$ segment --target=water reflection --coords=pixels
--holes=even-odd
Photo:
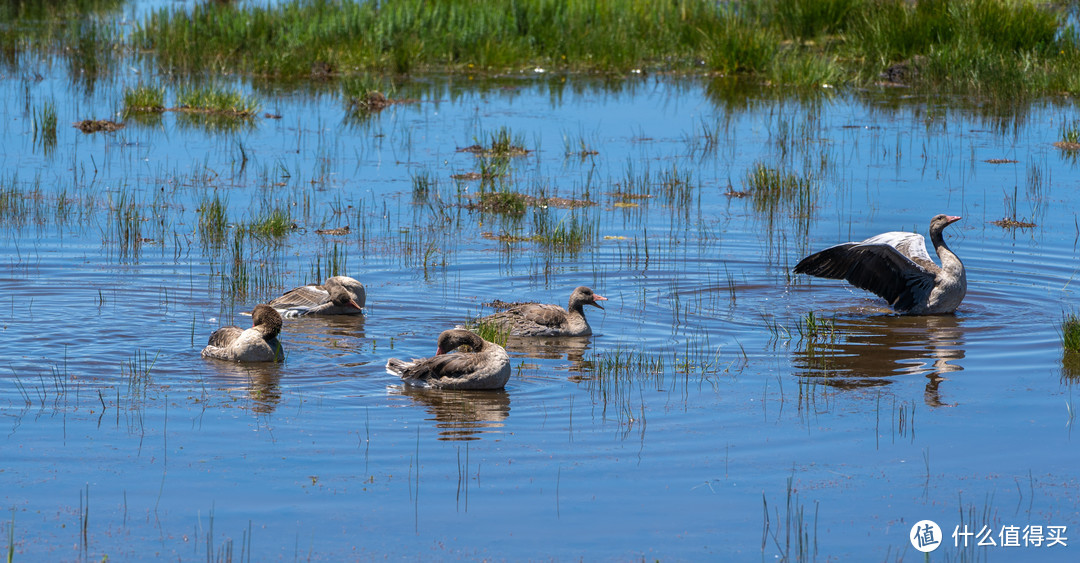
[[[510,396],[505,390],[448,390],[432,389],[409,386],[392,386],[387,388],[390,395],[404,395],[416,403],[424,406],[429,413],[434,415],[435,427],[440,429],[438,440],[457,441],[480,440],[479,435],[502,427],[510,412]]]
[[[580,370],[583,365],[585,352],[590,348],[592,337],[587,336],[577,337],[548,337],[536,338],[509,336],[504,347],[512,357],[522,356],[537,359],[565,359],[570,362],[572,370]]]
[[[274,363],[244,364],[211,360],[204,361],[212,372],[214,380],[226,382],[226,390],[245,390],[252,402],[251,408],[255,413],[266,414],[273,413],[282,398],[280,384],[282,364]]]
[[[879,316],[864,318],[835,318],[833,335],[804,340],[794,355],[795,374],[836,388],[849,389],[889,385],[895,376],[924,375],[927,379],[923,401],[933,407],[948,405],[941,400],[938,387],[947,373],[964,369],[957,362],[965,357],[963,335],[959,317],[952,315],[935,316]]]

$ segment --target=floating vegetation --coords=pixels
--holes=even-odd
[[[524,156],[532,152],[524,148],[524,137],[520,135],[513,135],[508,128],[502,127],[489,136],[487,146],[477,142],[470,146],[462,148],[457,148],[458,152],[467,152],[482,157],[504,157],[502,158]]]
[[[470,207],[492,213],[499,213],[519,216],[524,214],[528,205],[530,205],[530,200],[525,196],[519,193],[508,190],[502,189],[501,190],[480,192],[477,202],[473,203]]]
[[[1038,225],[1025,218],[1018,218],[1017,213],[1017,190],[1014,186],[1014,192],[1011,197],[1007,196],[1004,198],[1007,216],[999,220],[992,221],[991,223],[1002,228],[1032,228]]]
[[[84,120],[74,124],[75,127],[88,134],[98,132],[113,132],[124,128],[124,124],[114,122],[110,120]]]
[[[1060,128],[1060,140],[1052,144],[1056,147],[1066,151],[1080,151],[1080,119],[1074,119],[1064,124]]]
[[[258,111],[260,106],[255,98],[242,95],[237,90],[208,87],[188,87],[180,90],[177,96],[177,109],[190,112],[210,113],[220,115],[248,118],[254,116]]]

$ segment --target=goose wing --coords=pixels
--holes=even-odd
[[[462,378],[475,371],[479,368],[480,358],[476,353],[454,353],[440,355],[424,359],[417,359],[410,363],[392,360],[388,362],[387,369],[405,380],[431,381],[446,378]]]
[[[208,345],[223,348],[227,347],[239,338],[245,330],[235,326],[226,326],[215,330],[211,335],[208,341]]]
[[[330,298],[329,293],[323,286],[313,284],[299,287],[289,291],[269,303],[274,309],[308,308],[329,302]]]
[[[549,327],[557,327],[562,325],[566,322],[567,314],[566,310],[557,305],[545,304],[529,304],[523,306],[516,310],[522,317],[537,324]]]
[[[918,262],[925,262],[937,268],[929,258],[923,245],[920,257],[914,240],[889,238],[894,233],[886,233],[859,243],[846,243],[834,246],[806,257],[796,265],[794,272],[832,279],[844,279],[856,287],[873,292],[883,298],[898,312],[904,312],[927,300],[934,287],[936,274]],[[908,256],[899,248],[891,244],[899,241],[908,252],[916,253],[914,258]],[[910,235],[918,238],[921,245],[921,235]]]

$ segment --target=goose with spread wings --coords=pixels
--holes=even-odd
[[[931,241],[941,261],[941,267],[934,263],[926,249],[925,240],[920,234],[904,232],[889,232],[877,235],[861,242],[850,242],[836,245],[806,257],[795,266],[794,273],[833,279],[844,279],[858,288],[870,291],[885,299],[896,313],[911,315],[949,314],[955,311],[965,297],[967,285],[966,272],[963,263],[948,247],[943,238],[943,229],[962,217],[939,214],[931,219],[929,230]]]

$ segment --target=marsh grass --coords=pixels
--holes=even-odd
[[[506,189],[501,189],[493,191],[485,191],[480,193],[476,205],[480,210],[491,213],[498,213],[516,216],[520,216],[524,214],[529,204],[529,198],[519,193]]]
[[[539,243],[543,249],[560,254],[575,254],[596,240],[596,226],[583,218],[579,218],[576,214],[567,214],[553,224],[551,214],[545,209],[538,209],[534,215],[534,227],[535,231],[532,240]]]
[[[57,134],[58,118],[54,101],[50,100],[45,102],[39,107],[35,109],[33,116],[33,120],[34,142],[40,142],[47,149],[54,148],[57,142]]]
[[[496,323],[484,321],[477,319],[466,323],[465,328],[475,333],[485,340],[505,347],[509,338],[510,334],[509,330]]]
[[[796,326],[800,339],[813,340],[818,340],[830,342],[835,342],[838,337],[835,325],[835,319],[824,319],[816,315],[813,311],[809,311],[802,319],[800,319]]]
[[[817,533],[819,504],[815,501],[812,527],[806,516],[805,506],[801,504],[798,493],[793,492],[793,476],[789,476],[787,482],[785,512],[782,518],[776,507],[771,518],[766,495],[762,494],[764,516],[761,548],[764,554],[770,537],[780,553],[779,559],[783,561],[809,561],[817,559],[818,551]],[[773,523],[775,517],[775,528]]]
[[[259,102],[253,97],[243,95],[236,90],[217,87],[201,86],[189,86],[179,90],[177,97],[177,104],[179,108],[184,110],[219,114],[245,118],[254,116],[259,110]]]
[[[200,240],[205,245],[221,246],[226,241],[228,224],[227,211],[227,199],[223,200],[216,189],[212,198],[204,194],[197,209],[199,220],[198,224]]]
[[[1059,128],[1059,141],[1055,142],[1054,146],[1066,151],[1073,152],[1080,151],[1080,119],[1073,119],[1068,122],[1062,124]]]
[[[263,211],[260,215],[246,225],[245,229],[249,234],[266,239],[278,239],[286,235],[296,228],[289,213],[288,208],[276,207]]]
[[[769,166],[759,162],[748,173],[743,183],[750,194],[756,211],[773,214],[780,208],[789,208],[795,215],[809,217],[812,212],[816,195],[815,184],[811,177],[801,176],[786,170]]]
[[[474,138],[474,144],[463,148],[459,148],[458,152],[468,152],[479,157],[494,158],[505,158],[524,156],[532,152],[525,148],[524,135],[512,133],[509,128],[504,126],[493,132],[487,134],[486,141],[481,133],[480,138]]]
[[[127,191],[121,190],[113,201],[111,195],[109,208],[110,212],[111,239],[119,247],[119,256],[121,261],[138,261],[140,251],[144,240],[142,232],[143,217],[140,203]]]
[[[126,88],[123,93],[124,105],[124,115],[127,116],[132,114],[145,113],[149,112],[154,113],[159,113],[165,111],[165,91],[163,87],[140,85],[133,88]]]
[[[316,283],[320,283],[327,278],[340,275],[348,275],[348,270],[347,261],[348,257],[346,252],[335,242],[329,252],[325,253],[317,253],[309,266],[309,280],[316,280]]]
[[[1068,352],[1080,354],[1080,314],[1074,312],[1064,313],[1061,325],[1062,345],[1064,350]]]

